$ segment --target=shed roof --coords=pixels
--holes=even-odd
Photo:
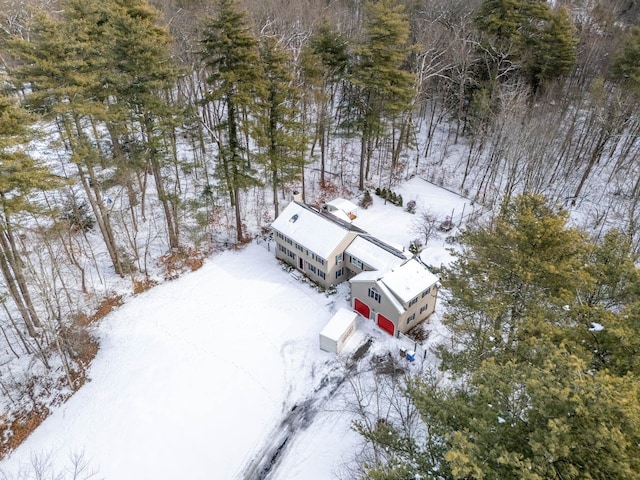
[[[333,340],[338,340],[357,318],[358,314],[351,310],[341,307],[325,326],[319,334]]]
[[[326,203],[329,205],[346,213],[351,213],[355,212],[358,208],[358,206],[352,202],[346,199],[342,198],[337,198]]]
[[[402,265],[384,274],[381,280],[398,299],[404,303],[409,301],[430,287],[438,282],[438,278],[426,268],[424,264],[413,258]]]
[[[291,202],[272,223],[271,227],[323,258],[327,260],[337,247],[348,235],[351,229],[339,222],[334,220],[303,204],[296,202]]]

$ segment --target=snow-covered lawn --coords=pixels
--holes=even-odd
[[[12,475],[30,462],[32,455],[50,456],[58,471],[65,467],[70,454],[81,452],[100,477],[111,480],[228,479],[239,478],[292,407],[312,395],[325,377],[340,368],[335,356],[319,350],[318,333],[340,306],[347,306],[347,288],[328,296],[297,280],[282,269],[265,243],[251,245],[238,252],[226,252],[210,258],[200,270],[136,296],[101,322],[96,331],[102,345],[89,373],[91,381],[59,408],[0,466]],[[320,411],[312,425],[293,440],[272,478],[330,479],[348,457],[358,437],[349,428],[351,418],[345,412]],[[386,241],[408,246],[415,217],[375,197],[373,208],[360,211],[356,224]],[[443,216],[457,208],[458,214],[466,201],[415,178],[398,190],[406,200],[425,202]],[[360,331],[351,342],[349,352],[362,341],[368,329],[385,348],[396,341],[360,318]],[[436,239],[426,252],[429,261],[436,265],[448,260],[443,239]]]

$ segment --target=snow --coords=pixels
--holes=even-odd
[[[272,227],[276,229],[289,238],[305,246],[318,255],[326,260],[340,243],[347,237],[349,231],[345,228],[315,212],[295,202],[291,202],[272,224]]]
[[[120,480],[151,478],[158,480],[182,478],[193,480],[246,478],[247,467],[260,458],[284,418],[305,400],[317,398],[325,383],[339,373],[343,360],[368,338],[373,338],[377,348],[397,351],[398,340],[377,329],[373,323],[358,317],[358,327],[341,356],[320,351],[317,335],[340,307],[348,307],[348,284],[339,285],[338,293],[329,296],[290,276],[275,259],[263,241],[236,252],[229,251],[210,258],[201,269],[127,300],[124,305],[103,319],[96,329],[101,347],[89,371],[90,380],[70,400],[55,409],[18,449],[0,463],[0,468],[14,478],[28,466],[32,455],[48,456],[59,471],[64,469],[70,455],[80,451],[101,479]],[[279,480],[298,478],[322,480],[333,478],[355,455],[360,437],[350,428],[353,417],[338,392],[319,399],[312,423],[299,427],[288,443],[288,448],[269,478]],[[413,215],[375,200],[374,206],[357,216],[362,228],[390,242],[406,245]],[[465,201],[416,178],[400,189],[402,195],[445,212],[460,208]],[[445,242],[436,241],[424,255],[432,263],[447,259]],[[307,210],[292,202],[283,218],[299,213],[296,225],[305,225]],[[322,242],[335,239],[333,233],[318,236]],[[429,338],[443,338],[436,330]],[[416,360],[410,368],[420,368]]]
[[[400,265],[407,259],[398,256],[370,241],[365,237],[359,236],[352,241],[345,251],[347,254],[357,258],[370,267],[381,272],[384,272]]]
[[[407,303],[428,288],[437,283],[438,279],[435,275],[428,271],[421,263],[414,259],[411,259],[404,264],[389,272],[384,275],[381,280],[403,303]]]
[[[605,327],[601,324],[596,322],[592,322],[591,325],[592,325],[588,330],[591,332],[598,332],[603,331]]]
[[[325,326],[319,334],[336,341],[344,334],[346,330],[354,324],[358,314],[351,310],[341,307]]]

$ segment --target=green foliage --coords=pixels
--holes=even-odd
[[[640,474],[640,322],[640,273],[628,237],[612,230],[597,244],[591,244],[583,233],[568,226],[566,213],[548,205],[542,196],[522,195],[506,205],[491,225],[465,231],[459,237],[463,249],[455,252],[456,262],[444,272],[443,284],[451,291],[444,323],[450,327],[453,341],[440,350],[446,384],[432,374],[410,380],[407,392],[409,402],[417,408],[427,433],[420,437],[392,426],[395,438],[391,441],[376,429],[362,434],[385,454],[366,469],[363,478],[384,478],[493,479],[528,479],[637,478]],[[405,445],[414,445],[409,453]]]
[[[492,59],[487,59],[498,71],[502,69],[518,69],[533,88],[537,89],[555,78],[570,73],[576,58],[577,39],[576,30],[569,13],[565,8],[552,9],[547,3],[535,0],[484,0],[475,19],[478,27],[487,37],[492,49],[500,53]],[[497,60],[504,65],[495,63]]]
[[[17,213],[26,211],[35,212],[39,210],[38,204],[32,201],[31,195],[35,192],[49,190],[64,185],[62,179],[52,174],[48,168],[33,158],[24,151],[24,146],[33,138],[34,132],[29,128],[34,119],[20,108],[13,99],[5,96],[0,96],[0,213],[3,221],[9,221],[9,217]]]
[[[91,215],[89,206],[84,202],[78,203],[74,198],[65,204],[60,214],[60,219],[67,223],[70,231],[82,231],[86,232],[91,230],[95,225],[95,218]]]
[[[241,134],[252,130],[248,114],[256,99],[266,88],[262,74],[258,41],[249,27],[247,13],[239,8],[238,3],[234,0],[219,0],[216,5],[218,15],[205,21],[200,41],[202,46],[200,55],[207,72],[207,82],[210,88],[206,101],[219,100],[224,106],[224,118],[218,125],[220,136],[219,145],[220,161],[216,168],[217,175],[227,187],[231,203],[235,208],[236,226],[236,233],[239,243],[244,240],[240,202],[240,192],[258,183],[255,170],[251,167]]]
[[[257,102],[256,122],[252,135],[261,151],[255,156],[264,167],[271,182],[276,217],[279,205],[278,190],[284,184],[300,179],[304,162],[304,149],[306,140],[299,117],[298,100],[301,92],[294,86],[291,57],[278,45],[276,37],[269,36],[262,39],[260,46],[261,59],[266,88],[260,92]]]
[[[367,176],[373,145],[373,140],[385,134],[390,125],[395,128],[396,124],[393,120],[409,111],[415,94],[414,86],[415,80],[414,74],[402,68],[408,57],[411,50],[408,45],[409,37],[409,22],[402,5],[396,4],[395,0],[370,0],[365,3],[364,32],[363,39],[354,50],[355,56],[349,76],[351,88],[345,97],[346,102],[343,108],[350,112],[342,126],[345,132],[358,131],[361,138],[361,152],[359,178],[359,189],[364,190],[364,181]]]
[[[376,195],[377,195],[395,205],[401,207],[403,206],[403,201],[402,196],[391,190],[387,190],[386,188],[380,189],[378,186],[375,191]]]
[[[624,38],[621,48],[614,56],[611,67],[611,72],[613,76],[630,90],[636,93],[640,93],[640,27],[635,27]]]
[[[635,478],[639,472],[638,449],[638,411],[628,407],[638,404],[638,383],[632,378],[615,377],[605,372],[590,372],[583,360],[563,349],[546,344],[542,347],[544,360],[539,365],[516,362],[498,363],[492,359],[480,362],[472,372],[465,388],[437,389],[417,383],[411,393],[426,423],[440,430],[449,430],[445,440],[447,444],[444,460],[450,469],[452,478],[546,479],[551,478],[577,479],[582,478]]]

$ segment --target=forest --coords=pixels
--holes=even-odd
[[[443,374],[406,381],[403,398],[429,428],[415,431],[391,418],[356,425],[370,444],[371,459],[359,466],[361,478],[632,478],[639,474],[638,336],[640,304],[637,267],[640,243],[640,8],[633,0],[210,0],[2,0],[0,19],[0,309],[2,453],[14,448],[46,415],[49,407],[65,400],[85,382],[85,369],[99,347],[86,328],[121,303],[124,293],[136,294],[195,268],[214,250],[237,248],[263,234],[293,190],[300,190],[308,203],[317,204],[338,194],[352,197],[419,176],[465,196],[495,213],[490,223],[464,231],[458,239],[462,253],[442,278],[451,295],[446,320],[461,343],[441,353]],[[488,389],[504,392],[503,404],[487,404]],[[512,427],[495,442],[496,429]],[[492,415],[504,420],[497,426],[487,423]]]

